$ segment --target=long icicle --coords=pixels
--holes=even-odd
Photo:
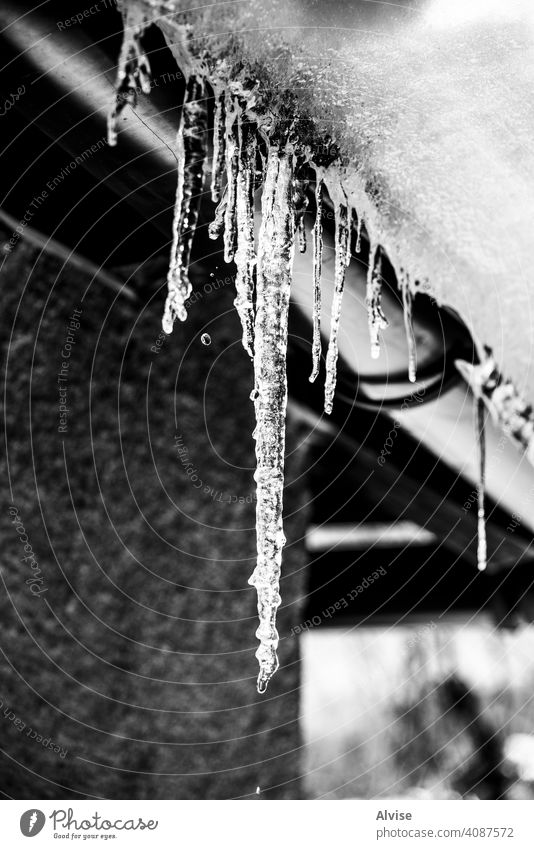
[[[227,187],[225,186],[220,200],[215,210],[213,221],[209,225],[208,230],[209,238],[215,240],[221,235],[224,229],[224,222],[226,213],[227,199]]]
[[[141,44],[141,39],[144,32],[144,25],[129,25],[127,17],[125,24],[124,34],[118,62],[116,86],[114,103],[108,115],[107,126],[107,140],[109,145],[114,147],[117,143],[118,127],[118,120],[122,112],[127,105],[135,107],[137,100],[137,93],[139,89],[145,94],[149,94],[151,90],[151,81],[150,64]]]
[[[478,520],[477,565],[479,571],[485,571],[487,563],[487,547],[485,513],[485,474],[486,460],[485,437],[485,413],[484,400],[479,396],[474,398],[475,410],[476,437],[478,456],[477,506],[477,516]]]
[[[317,176],[315,193],[316,213],[313,231],[313,285],[314,289],[313,320],[312,363],[312,371],[308,381],[314,382],[319,375],[322,351],[320,326],[321,316],[321,285],[323,238],[323,180]]]
[[[221,195],[222,177],[224,172],[225,150],[225,96],[223,92],[216,95],[215,102],[213,140],[212,174],[211,185],[211,198],[213,202],[218,203],[221,199]]]
[[[238,125],[238,110],[237,103],[231,95],[227,93],[225,102],[226,118],[226,147],[225,151],[226,163],[227,193],[224,220],[224,256],[225,262],[230,263],[234,259],[237,237],[236,203],[239,150]]]
[[[367,283],[366,300],[368,312],[368,320],[371,348],[371,357],[375,359],[379,357],[380,351],[379,331],[388,328],[388,322],[383,312],[381,304],[382,276],[381,278],[382,264],[382,255],[379,247],[375,250],[370,249],[369,260],[367,275]]]
[[[256,525],[257,531],[257,564],[249,583],[257,588],[259,623],[256,635],[260,642],[256,655],[260,667],[257,684],[258,692],[265,692],[268,682],[278,667],[277,649],[279,637],[276,628],[276,612],[281,600],[279,590],[282,551],[285,541],[282,518],[284,476],[285,422],[287,399],[286,361],[291,274],[294,249],[294,219],[292,199],[293,162],[294,156],[291,150],[272,145],[269,149],[266,176],[262,198],[262,221],[259,234],[258,253],[254,364],[255,379],[256,447],[257,468],[255,474],[257,489]]]
[[[169,269],[167,278],[168,290],[163,319],[163,330],[168,334],[172,332],[174,322],[176,318],[184,322],[187,316],[185,303],[191,292],[191,285],[188,274],[191,249],[200,205],[206,149],[207,114],[204,87],[202,81],[195,77],[189,80],[177,140],[178,173],[173,225],[173,239]]]
[[[410,382],[416,383],[416,368],[417,364],[415,335],[414,334],[412,322],[412,295],[410,287],[408,275],[401,271],[401,287],[405,330],[408,347],[408,374]]]
[[[243,332],[242,340],[243,346],[249,355],[253,358],[254,334],[254,280],[256,264],[254,233],[254,197],[256,162],[256,129],[241,113],[238,119],[238,134],[239,146],[236,191],[237,250],[235,255],[236,267],[236,296],[234,303],[241,321]]]
[[[335,284],[330,323],[330,337],[326,360],[326,373],[324,411],[329,415],[332,411],[336,385],[338,352],[338,339],[342,298],[344,287],[346,268],[350,261],[350,232],[348,222],[348,212],[346,204],[338,204],[335,213]]]

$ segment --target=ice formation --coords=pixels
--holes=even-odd
[[[107,138],[109,146],[115,146],[117,142],[118,120],[126,105],[135,106],[137,102],[137,93],[140,89],[145,94],[150,94],[151,86],[150,64],[141,44],[144,27],[140,22],[133,21],[127,17],[125,23],[124,36],[119,56],[114,104],[108,116]]]
[[[404,320],[408,350],[408,374],[410,382],[416,382],[416,345],[412,322],[412,294],[408,274],[401,269],[399,283],[402,295]]]
[[[256,127],[242,115],[237,118],[238,128],[238,159],[235,198],[236,213],[235,218],[237,229],[237,250],[235,255],[236,267],[236,297],[234,303],[241,321],[243,333],[243,346],[249,355],[253,358],[254,334],[254,292],[256,264],[254,221],[254,198],[256,163]]]
[[[485,476],[486,460],[485,456],[486,452],[485,443],[485,413],[484,404],[480,396],[475,399],[475,427],[478,455],[477,505],[477,566],[479,571],[485,571],[487,564],[487,547],[485,517]]]
[[[308,180],[298,179],[294,179],[293,204],[298,242],[299,250],[302,254],[306,252],[307,244],[305,222],[305,216],[308,205],[308,200],[306,192],[308,185]]]
[[[486,544],[484,506],[485,472],[484,405],[490,413],[494,421],[517,446],[524,451],[529,462],[534,466],[534,414],[531,406],[527,404],[510,380],[506,380],[500,373],[491,350],[486,347],[481,363],[474,365],[462,360],[456,360],[456,366],[473,391],[475,402],[475,433],[479,457],[477,490],[478,496],[478,567],[481,571],[485,569],[487,556]]]
[[[284,537],[282,517],[284,477],[285,423],[287,399],[286,361],[291,274],[295,240],[302,252],[306,250],[305,216],[308,204],[308,172],[302,168],[314,166],[313,145],[300,145],[297,135],[281,131],[270,109],[259,127],[259,113],[254,112],[254,90],[217,74],[212,80],[207,66],[203,66],[214,94],[213,158],[210,190],[212,200],[218,204],[208,233],[213,240],[223,235],[225,260],[237,265],[235,305],[241,321],[244,347],[254,362],[254,388],[250,395],[255,407],[257,514],[257,565],[249,581],[257,590],[259,620],[257,657],[259,662],[258,689],[262,693],[278,667],[276,617],[280,601],[279,584]],[[178,173],[166,302],[162,326],[170,334],[175,319],[186,320],[185,303],[191,292],[188,269],[203,183],[208,120],[205,77],[190,75],[177,138]],[[323,240],[323,204],[326,185],[335,209],[335,280],[327,355],[324,406],[326,414],[332,412],[336,383],[339,326],[346,268],[350,261],[352,214],[339,173],[322,163],[316,167],[315,197],[316,213],[313,231],[313,303],[312,382],[319,376],[321,356],[321,283]],[[477,437],[479,441],[478,568],[485,567],[483,401],[500,421],[504,430],[525,447],[530,461],[534,463],[534,417],[509,382],[502,380],[490,355],[479,367],[463,364],[477,396]],[[141,45],[144,20],[128,19],[119,60],[115,103],[108,118],[108,143],[116,144],[118,119],[126,104],[135,105],[138,90],[150,91],[150,67]],[[379,332],[388,325],[381,306],[381,248],[371,241],[366,293],[372,356],[379,355]],[[408,274],[400,268],[398,282],[402,295],[409,356],[408,371],[411,382],[416,381],[416,349],[412,323],[412,294]],[[260,156],[263,163],[262,218],[256,255],[254,220],[254,196],[257,176],[256,163]],[[355,252],[360,253],[364,218],[358,211]],[[202,334],[202,343],[209,344],[209,334]]]
[[[355,253],[359,254],[361,251],[361,247],[362,227],[363,221],[361,216],[358,216],[357,225],[356,239],[355,248]]]
[[[224,215],[224,258],[227,263],[231,262],[234,258],[237,240],[237,213],[236,204],[239,161],[238,107],[237,101],[228,93],[225,100],[226,111],[226,135],[225,158],[226,165],[227,193]]]
[[[321,284],[323,237],[323,226],[322,222],[323,210],[323,182],[321,178],[317,177],[315,190],[316,212],[313,234],[313,287],[314,291],[313,320],[312,363],[312,371],[309,379],[311,383],[315,381],[319,373],[321,358],[321,337],[320,326],[321,304]]]
[[[456,366],[472,390],[476,398],[481,398],[493,419],[519,448],[525,451],[526,456],[530,463],[534,466],[534,414],[531,405],[527,404],[512,382],[501,375],[490,348],[486,347],[484,356],[479,364],[473,365],[463,360],[456,360]]]
[[[221,199],[221,193],[222,179],[224,172],[225,146],[225,97],[224,92],[218,92],[215,98],[213,141],[212,172],[211,189],[211,198],[213,202],[219,203]]]
[[[256,655],[260,668],[257,686],[260,693],[264,692],[270,679],[278,667],[277,648],[276,612],[280,602],[279,585],[282,551],[285,541],[282,518],[284,475],[285,421],[287,398],[286,360],[290,290],[294,244],[294,208],[292,200],[293,152],[281,146],[271,145],[268,152],[266,174],[262,197],[262,220],[259,234],[256,303],[254,366],[256,395],[254,402],[257,422],[255,434],[257,466],[255,476],[257,487],[256,529],[257,535],[257,565],[249,581],[257,590],[260,623],[256,635],[260,642]]]
[[[163,329],[165,333],[171,334],[176,317],[183,322],[187,316],[185,302],[192,292],[188,273],[191,249],[199,211],[203,179],[204,164],[206,155],[207,111],[204,84],[198,77],[193,77],[189,80],[177,138],[178,174],[172,233],[173,235],[169,268],[167,279],[168,292],[164,310]]]
[[[381,275],[382,261],[380,249],[370,252],[368,267],[366,299],[368,311],[368,319],[371,347],[371,357],[378,358],[380,352],[379,333],[380,330],[387,328],[388,323],[381,306],[381,298],[382,280]]]
[[[335,270],[334,293],[331,312],[330,327],[330,336],[326,360],[325,396],[324,405],[324,411],[329,415],[332,411],[336,384],[338,352],[338,338],[346,268],[350,261],[350,236],[348,210],[345,203],[337,203],[335,213]]]

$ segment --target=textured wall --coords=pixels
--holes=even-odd
[[[136,308],[94,283],[84,297],[88,280],[46,259],[34,266],[37,253],[20,243],[3,264],[3,285],[7,302],[2,315],[2,344],[9,355],[7,373],[7,430],[10,491],[4,490],[1,608],[2,638],[0,724],[4,749],[0,762],[0,791],[15,797],[225,798],[254,795],[259,784],[266,797],[298,797],[298,647],[294,639],[283,639],[300,619],[297,600],[302,591],[302,512],[302,481],[286,490],[286,550],[280,615],[281,668],[262,699],[256,693],[255,591],[246,584],[254,564],[253,404],[248,401],[252,370],[240,343],[241,330],[232,305],[234,294],[225,265],[220,279],[198,269],[194,284],[199,294],[187,322],[166,339],[159,338],[165,265],[137,274],[133,284],[147,300]],[[66,371],[67,431],[60,434],[58,379],[72,310],[81,310]],[[37,560],[21,561],[24,552],[13,519],[19,518]],[[296,474],[303,455],[297,451],[288,459],[288,480]],[[201,331],[212,335],[211,346],[201,344]],[[297,434],[289,427],[289,451]],[[7,512],[14,503],[18,517]]]

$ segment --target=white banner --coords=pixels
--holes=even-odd
[[[159,847],[193,847],[203,849],[285,849],[302,846],[365,849],[369,847],[409,847],[415,849],[447,849],[454,847],[507,847],[511,849],[531,849],[534,845],[533,826],[534,802],[438,801],[230,801],[42,801],[3,801],[2,809],[2,845],[8,849],[31,845],[36,847],[60,846],[64,844]],[[35,844],[27,843],[35,837]]]

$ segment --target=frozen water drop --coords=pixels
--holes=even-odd
[[[201,341],[203,345],[208,346],[211,344],[211,336],[207,333],[203,333],[201,336]]]

